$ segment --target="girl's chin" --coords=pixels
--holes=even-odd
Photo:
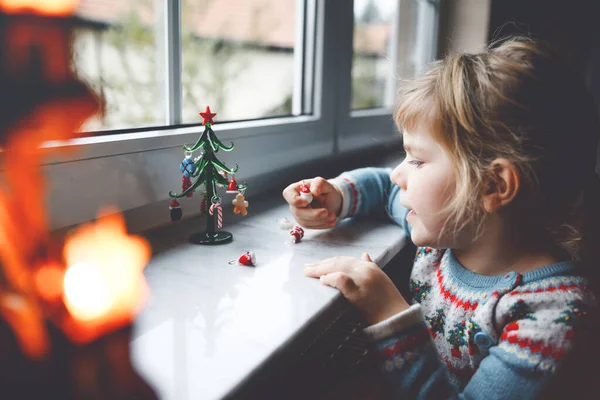
[[[412,243],[418,247],[436,247],[436,240],[429,235],[423,235],[420,229],[421,227],[411,225],[411,239]]]
[[[417,240],[411,238],[414,245],[418,247],[436,247],[431,242],[426,240],[422,240],[422,241],[417,239]]]
[[[424,238],[417,232],[416,233],[414,229],[411,229],[411,240],[415,246],[420,247],[425,247],[430,246],[430,241],[429,241]]]

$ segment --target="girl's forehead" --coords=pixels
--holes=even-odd
[[[424,127],[420,129],[414,129],[403,132],[403,146],[406,151],[415,152],[422,152],[430,154],[447,153],[447,151],[443,145],[435,138],[430,129]]]
[[[433,137],[430,133],[428,129],[422,128],[417,128],[409,131],[405,130],[403,133],[403,141],[405,145],[416,146],[431,146],[437,144]]]

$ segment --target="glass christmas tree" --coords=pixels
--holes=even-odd
[[[203,119],[204,132],[193,146],[184,145],[185,158],[179,167],[183,174],[182,181],[182,192],[178,194],[169,191],[169,195],[173,200],[170,207],[172,221],[181,220],[182,214],[178,199],[185,197],[191,197],[196,189],[203,185],[205,189],[203,203],[210,204],[207,215],[207,226],[205,231],[192,234],[189,241],[196,244],[221,244],[230,242],[233,234],[222,230],[222,200],[217,191],[217,186],[227,186],[227,193],[237,193],[236,201],[245,203],[243,215],[245,215],[245,207],[248,202],[244,202],[243,195],[248,185],[238,185],[233,177],[230,182],[226,179],[227,174],[235,174],[238,169],[238,164],[232,170],[215,157],[219,150],[230,151],[235,147],[232,141],[229,146],[224,145],[217,137],[212,128],[214,118],[217,113],[211,113],[210,107],[207,107],[205,112],[199,113]],[[198,157],[192,158],[194,151],[202,151]]]

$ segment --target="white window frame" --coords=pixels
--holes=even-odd
[[[392,108],[350,111],[353,22],[353,0],[306,0],[306,6],[299,9],[303,27],[297,35],[306,31],[308,40],[302,43],[306,50],[300,62],[314,68],[307,77],[295,76],[295,84],[301,83],[294,96],[293,108],[297,111],[312,107],[312,115],[306,115],[217,124],[214,129],[224,144],[233,140],[236,149],[223,155],[222,160],[228,165],[240,164],[236,180],[249,182],[249,196],[273,187],[272,172],[291,168],[298,164],[340,156],[352,151],[387,145],[399,140],[392,118]],[[126,212],[130,230],[138,231],[165,224],[168,220],[169,191],[178,189],[181,177],[178,166],[183,156],[182,144],[195,142],[203,128],[199,126],[156,129],[83,138],[64,143],[46,143],[45,147],[77,148],[77,150],[46,161],[44,167],[50,188],[48,205],[53,229],[63,228],[93,219],[101,207],[110,205]],[[181,124],[181,76],[180,15],[181,0],[160,1],[156,4],[164,4],[162,22],[159,26],[165,35],[157,40],[157,51],[167,55],[163,67],[166,72],[165,88],[168,125]],[[184,201],[184,213],[189,216],[196,207]],[[436,43],[427,42],[432,59]],[[437,11],[431,24],[437,28]],[[286,180],[281,174],[277,179]]]

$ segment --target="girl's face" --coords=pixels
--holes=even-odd
[[[447,153],[431,136],[426,129],[418,129],[413,132],[404,132],[404,145],[407,155],[404,161],[394,169],[391,175],[391,181],[402,189],[400,201],[403,206],[411,210],[406,218],[411,230],[411,239],[416,246],[430,246],[438,248],[456,248],[458,239],[456,235],[440,234],[447,217],[447,213],[442,213],[454,191],[455,185],[455,180],[452,161]]]

